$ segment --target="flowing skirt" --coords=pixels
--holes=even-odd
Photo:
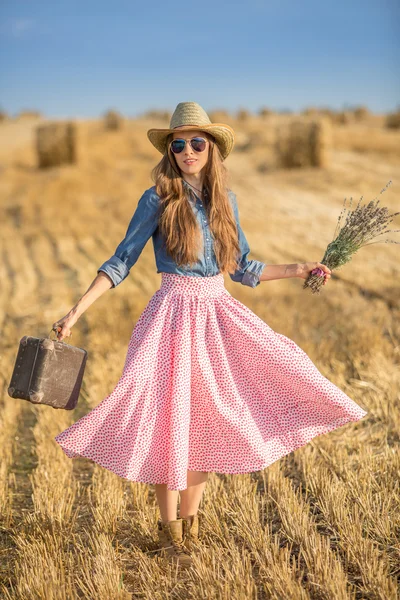
[[[361,419],[368,413],[319,372],[307,354],[291,339],[275,331],[247,307],[231,295],[225,287],[223,275],[199,277],[162,272],[161,286],[153,295],[133,328],[121,377],[113,391],[88,413],[55,437],[68,457],[83,456],[129,480],[151,484],[167,484],[168,489],[183,490],[187,488],[187,470],[233,474],[259,471],[318,436],[331,431],[349,422]]]

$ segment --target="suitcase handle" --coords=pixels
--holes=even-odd
[[[58,331],[58,327],[62,328],[60,327],[62,326],[56,326],[51,329],[49,334],[48,335],[48,336],[51,340],[50,336],[53,330],[56,336],[54,339],[53,337],[53,339],[62,343],[65,343],[64,340],[58,340],[57,335]],[[70,335],[70,336],[67,337],[72,337],[72,331]]]

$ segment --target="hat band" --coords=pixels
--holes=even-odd
[[[180,127],[185,126],[185,127],[190,126],[200,127],[202,126],[196,123],[191,123],[189,124],[183,124],[173,127],[173,129],[176,129]]]

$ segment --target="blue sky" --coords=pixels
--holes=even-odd
[[[321,0],[272,0],[173,2],[160,1],[142,2],[117,0],[113,2],[62,0],[2,0],[0,8],[0,108],[14,115],[21,109],[36,109],[51,117],[96,117],[112,106],[132,118],[149,109],[173,110],[179,101],[197,101],[207,110],[222,108],[233,111],[243,108],[257,112],[263,105],[275,110],[301,110],[310,105],[341,109],[361,104],[376,112],[393,111],[400,103],[400,3],[396,0],[337,0],[333,2]]]

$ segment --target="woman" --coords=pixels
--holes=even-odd
[[[318,261],[299,264],[270,265],[248,258],[250,249],[240,225],[236,195],[227,187],[227,171],[223,162],[233,148],[234,132],[228,125],[212,123],[204,110],[195,102],[178,103],[168,129],[150,129],[147,136],[163,157],[152,173],[154,185],[143,193],[123,239],[112,256],[98,270],[98,274],[88,291],[65,317],[54,324],[59,339],[66,337],[81,314],[105,291],[120,284],[128,275],[149,238],[153,239],[157,270],[161,275],[161,286],[151,298],[133,329],[122,374],[114,390],[91,411],[55,438],[69,457],[84,456],[127,479],[155,485],[161,517],[157,522],[161,550],[187,566],[198,537],[198,510],[209,472],[242,473],[258,471],[321,434],[363,417],[367,413],[320,373],[309,357],[294,341],[274,331],[247,307],[231,296],[225,287],[223,273],[228,273],[232,280],[254,288],[264,281],[290,277],[306,278],[314,268],[321,267],[327,284],[331,271]],[[178,494],[180,498],[180,514],[177,518]]]

